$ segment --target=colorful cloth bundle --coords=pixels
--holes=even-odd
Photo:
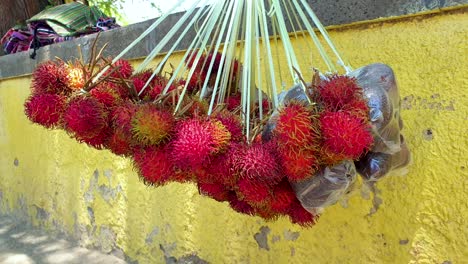
[[[13,28],[8,31],[1,40],[4,51],[8,54],[34,49],[30,57],[34,59],[36,50],[40,47],[56,43],[65,41],[85,35],[112,29],[120,26],[116,23],[115,18],[109,18],[96,7],[89,7],[80,3],[74,2],[72,3],[58,6],[44,10],[27,21],[28,24],[27,28]]]

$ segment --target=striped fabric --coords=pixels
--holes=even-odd
[[[72,3],[61,5],[44,10],[31,18],[27,22],[29,23],[45,21],[56,33],[63,37],[79,35],[91,31],[98,21],[99,17],[106,17],[97,7],[90,7],[73,1]]]
[[[18,28],[11,28],[3,37],[0,42],[2,45],[6,54],[10,54],[33,49],[33,53],[31,54],[31,58],[35,58],[36,50],[40,47],[55,43],[66,41],[80,36],[97,32],[104,31],[119,27],[114,18],[110,18],[106,16],[96,7],[89,7],[80,3],[73,2],[73,3],[58,6],[45,10],[28,20],[28,27],[20,29]]]

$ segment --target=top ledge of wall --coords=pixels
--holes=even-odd
[[[341,1],[329,0],[307,0],[319,17],[324,25],[338,25],[380,18],[408,15],[443,8],[460,6],[468,4],[468,0],[345,0]],[[58,57],[64,60],[79,58],[78,47],[80,47],[84,60],[88,60],[88,55],[97,34],[82,37],[75,40],[47,46],[39,49],[35,61],[29,58],[30,51],[13,54],[0,57],[0,79],[30,74],[39,63]],[[119,53],[152,24],[155,20],[150,20],[101,33],[97,44],[99,48],[105,43],[109,43],[105,53],[106,56],[114,56]],[[151,33],[123,57],[127,59],[144,57],[150,52],[180,18],[184,13],[176,13],[169,16],[158,28],[160,30]],[[180,50],[186,49],[196,34],[194,30],[190,30],[179,46]],[[169,47],[165,47],[162,51],[167,51]]]

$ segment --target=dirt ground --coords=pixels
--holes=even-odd
[[[81,263],[92,264],[96,263],[113,264],[127,263],[125,261],[116,257],[111,255],[107,255],[95,250],[91,250],[77,246],[71,242],[64,239],[51,237],[44,232],[28,225],[23,222],[19,222],[7,216],[0,215],[0,264],[22,264],[59,263],[76,264]]]

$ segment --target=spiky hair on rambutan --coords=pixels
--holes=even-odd
[[[297,199],[291,206],[288,213],[290,217],[292,223],[297,224],[303,227],[311,227],[315,225],[317,222],[318,218],[319,217],[312,214],[303,208],[299,201]]]
[[[68,81],[68,77],[66,67],[63,62],[48,61],[37,66],[37,68],[33,71],[32,76],[32,94],[46,94],[70,95],[73,90],[67,85]]]
[[[210,180],[213,182],[222,184],[227,187],[232,188],[236,186],[239,175],[231,171],[232,163],[232,154],[236,151],[239,146],[237,144],[231,143],[227,148],[226,152],[218,154],[208,160],[210,161],[203,164],[204,169],[209,176]]]
[[[300,151],[288,150],[282,149],[279,153],[282,167],[286,176],[290,181],[295,182],[307,179],[313,176],[320,166],[320,162],[318,156],[315,151],[308,150]]]
[[[239,197],[242,200],[253,206],[256,205],[260,205],[265,204],[270,197],[271,191],[271,187],[263,182],[258,180],[244,177],[240,179],[237,183],[237,187],[238,189],[237,193]]]
[[[277,123],[274,132],[275,137],[280,144],[278,144],[280,151],[281,149],[290,150],[292,149],[297,150],[309,150],[314,151],[318,149],[319,135],[319,124],[313,108],[306,106],[302,103],[297,101],[292,101],[278,111]]]
[[[114,68],[118,68],[118,69],[110,74],[111,77],[116,78],[121,78],[126,79],[130,78],[133,73],[133,68],[129,62],[129,61],[122,59],[118,59],[113,65]],[[113,69],[108,69],[110,70],[107,70],[106,74],[109,74],[112,70]]]
[[[224,150],[229,142],[230,138],[230,132],[218,121],[214,122],[208,121],[203,121],[196,118],[180,121],[176,130],[176,134],[173,141],[173,157],[177,165],[182,168],[196,168],[202,166],[210,156]]]
[[[278,219],[280,215],[276,212],[272,210],[269,206],[269,202],[267,202],[263,205],[256,206],[254,207],[255,211],[255,215],[258,216],[267,221],[273,221]]]
[[[225,101],[226,105],[226,109],[229,111],[232,111],[239,107],[241,104],[241,97],[240,93],[235,93],[235,94],[228,96]]]
[[[88,144],[87,145],[99,150],[100,150],[104,149],[107,145],[107,143],[112,132],[108,126],[107,126],[102,129],[100,133],[95,136],[91,137],[81,137],[77,135],[75,135],[76,139],[80,142]]]
[[[368,151],[373,143],[373,139],[370,126],[368,123],[364,123],[361,119],[346,112],[329,112],[325,111],[320,117],[323,139],[323,148],[329,152],[342,155],[347,159],[355,160]]]
[[[131,137],[132,133],[132,120],[138,108],[135,104],[129,101],[117,107],[113,109],[112,108],[111,114],[112,128],[115,130],[119,130],[123,132],[126,138],[127,137]]]
[[[243,129],[242,124],[240,118],[236,115],[235,115],[228,111],[223,111],[218,114],[217,114],[215,118],[221,122],[226,128],[229,132],[230,132],[232,141],[237,142],[241,142],[245,138],[243,134]]]
[[[135,151],[133,158],[134,160],[134,165],[144,183],[148,185],[159,186],[163,185],[170,181],[174,173],[174,166],[168,155],[167,149],[163,147],[153,147],[142,149]]]
[[[269,200],[269,206],[271,210],[280,214],[287,214],[287,213],[291,206],[297,199],[295,193],[287,180],[282,180],[279,184],[274,186],[272,192],[271,198]]]
[[[71,89],[76,91],[77,90],[83,89],[85,84],[85,78],[88,77],[86,73],[87,72],[84,72],[83,68],[78,65],[74,64],[67,64],[66,67],[67,81],[66,85],[71,88]]]
[[[230,142],[231,140],[231,134],[229,130],[218,120],[214,119],[211,119],[207,121],[207,126],[212,136],[214,149],[216,153],[226,150],[226,148]]]
[[[130,143],[131,141],[131,137],[129,136],[120,129],[115,129],[111,135],[109,137],[106,143],[106,147],[112,152],[117,155],[126,156],[132,155],[133,149]]]
[[[26,101],[24,105],[25,109],[25,113],[28,118],[33,122],[43,126],[47,128],[53,128],[58,127],[61,119],[64,112],[65,106],[65,97],[60,95],[54,94],[32,94]]]
[[[355,78],[343,75],[339,75],[335,74],[330,76],[326,79],[321,82],[318,87],[318,94],[321,100],[327,109],[331,109],[338,112],[341,108],[345,105],[354,99],[362,95],[362,90],[359,86]]]
[[[232,168],[234,172],[239,174],[240,178],[247,178],[264,182],[269,185],[273,185],[277,183],[282,179],[283,175],[279,166],[278,158],[275,152],[272,144],[267,143],[261,144],[255,143],[251,145],[238,148],[232,155]]]
[[[240,213],[250,215],[255,215],[255,208],[254,208],[246,202],[239,199],[234,191],[230,191],[228,195],[228,201],[232,209]]]
[[[369,122],[370,109],[366,100],[362,98],[358,98],[351,101],[342,107],[341,111],[347,112],[350,114],[359,118],[365,123]]]
[[[163,110],[158,109],[155,105],[150,103],[146,103],[138,106],[136,111],[131,121],[132,125],[132,132],[133,138],[137,145],[145,146],[158,145],[166,140],[170,137],[172,132],[174,128],[175,120],[171,113]]]
[[[228,199],[229,192],[223,184],[217,183],[206,183],[198,182],[198,189],[200,193],[201,194],[212,198],[215,200],[220,202],[227,201]]]
[[[108,108],[112,108],[117,106],[123,103],[123,101],[119,94],[119,93],[114,87],[109,85],[109,83],[104,82],[99,84],[90,91],[90,96],[96,98],[99,102],[103,104]]]
[[[96,99],[89,96],[76,96],[70,100],[66,109],[63,117],[65,130],[71,133],[76,137],[80,139],[90,139],[99,135],[108,125],[108,113],[105,108],[105,106]]]

